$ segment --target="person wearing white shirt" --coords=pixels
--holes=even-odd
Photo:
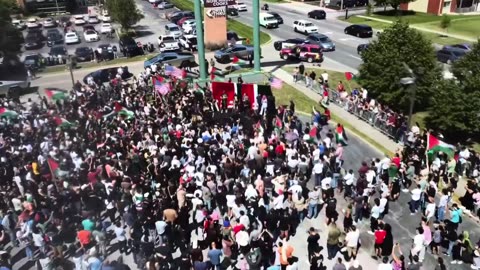
[[[428,222],[433,216],[434,218],[435,213],[436,205],[434,201],[432,202],[428,202],[428,205],[427,203],[425,211],[425,215],[426,217]]]
[[[315,186],[320,186],[322,181],[321,177],[323,170],[323,163],[319,160],[317,160],[314,165],[313,167],[313,171],[315,179]]]
[[[417,212],[420,205],[422,193],[421,187],[418,183],[417,186],[417,187],[411,191],[411,200],[409,204],[410,212],[411,210],[411,215],[413,215]]]
[[[347,250],[348,256],[350,258],[356,258],[358,243],[360,235],[360,231],[355,227],[357,226],[352,225],[345,238],[345,242]]]
[[[424,244],[425,240],[424,234],[423,236],[424,231],[422,227],[419,227],[415,230],[417,230],[417,234],[414,236],[413,243],[411,251],[411,255],[412,257],[419,254],[421,250],[425,248]]]
[[[376,198],[374,199],[374,203],[371,209],[370,220],[370,225],[371,231],[368,232],[368,233],[373,235],[378,226],[378,219],[379,219],[381,214],[380,203],[380,199]]]
[[[447,205],[449,200],[448,191],[447,189],[443,189],[442,191],[442,195],[439,202],[438,206],[438,210],[437,215],[438,221],[442,222],[445,218],[445,213]]]
[[[380,217],[382,217],[382,219],[384,215],[388,214],[388,200],[387,198],[388,194],[384,194],[380,200],[380,206],[379,204],[380,212]]]
[[[350,169],[346,175],[344,177],[345,185],[345,189],[344,198],[348,197],[352,197],[353,193],[353,192],[354,176],[353,170]]]
[[[385,256],[383,259],[381,264],[379,264],[377,269],[380,270],[393,270],[393,267],[391,263],[389,263],[389,258]]]
[[[331,141],[330,137],[326,136],[326,138],[322,141],[325,143],[325,147],[328,149],[332,148],[331,147]]]

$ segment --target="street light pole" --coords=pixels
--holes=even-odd
[[[253,27],[253,32],[254,54],[254,71],[256,72],[260,72],[261,70],[260,60],[261,56],[260,41],[260,24],[259,20],[260,6],[260,1],[258,0],[253,0],[253,20],[254,18]]]
[[[206,81],[207,75],[206,67],[205,62],[205,54],[203,24],[201,10],[201,5],[200,1],[203,1],[201,0],[194,0],[194,10],[196,25],[197,41],[198,39],[197,46],[199,63],[200,75],[200,80],[205,81]]]
[[[408,121],[408,127],[411,128],[412,126],[412,120],[414,105],[416,97],[416,91],[417,87],[415,81],[414,83],[410,85],[410,95],[411,93],[410,99],[410,103]]]
[[[75,64],[73,60],[71,54],[67,59],[67,66],[69,70],[71,78],[72,84],[73,87],[75,84],[74,76],[73,73],[73,69]]]

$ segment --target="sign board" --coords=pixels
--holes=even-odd
[[[206,16],[207,16],[210,18],[217,18],[226,17],[226,7],[215,7],[213,8],[206,8],[205,11]]]
[[[205,8],[220,7],[224,7],[230,5],[235,5],[236,1],[234,0],[204,0],[204,6]]]

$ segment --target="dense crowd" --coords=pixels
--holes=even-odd
[[[306,219],[316,219],[323,208],[328,231],[326,247],[319,245],[320,236],[316,228],[309,228],[307,243],[308,263],[311,270],[325,269],[325,259],[336,261],[333,270],[360,270],[362,265],[357,258],[360,246],[360,224],[369,222],[369,231],[374,237],[374,254],[380,264],[378,269],[420,269],[427,252],[450,255],[453,263],[470,263],[472,268],[480,266],[478,247],[470,240],[468,232],[459,230],[463,211],[455,204],[449,205],[453,189],[461,176],[478,177],[478,156],[464,148],[456,159],[443,153],[434,153],[428,167],[425,156],[425,135],[415,126],[408,135],[408,144],[394,156],[361,162],[358,170],[344,167],[344,151],[348,151],[346,131],[340,123],[332,130],[327,124],[327,116],[315,111],[311,123],[302,122],[295,113],[295,102],[277,108],[273,114],[260,115],[261,106],[232,106],[225,110],[208,89],[164,73],[164,69],[155,67],[139,74],[126,83],[120,74],[112,75],[109,85],[97,85],[90,79],[88,85],[76,84],[69,95],[52,95],[38,103],[30,101],[22,105],[4,98],[0,140],[1,228],[0,232],[1,270],[20,269],[19,259],[10,256],[10,250],[21,247],[30,266],[35,264],[41,269],[99,270],[104,269],[193,269],[197,270],[216,269],[299,269],[299,256],[290,240],[297,232],[298,226]],[[416,234],[407,255],[395,242],[391,225],[383,220],[391,205],[401,196],[402,190],[411,194],[409,206],[412,215],[418,215]],[[471,182],[462,203],[470,210],[475,210],[479,196],[476,182]],[[152,84],[152,77],[159,77],[169,90],[160,95]],[[447,269],[442,255],[436,264],[423,269]],[[337,205],[340,200],[348,205],[342,212]],[[122,256],[118,259],[108,256],[117,250]],[[443,194],[437,203],[434,199],[438,192]],[[125,261],[131,253],[133,264]]]

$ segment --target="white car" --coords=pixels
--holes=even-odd
[[[24,30],[26,28],[26,24],[21,20],[12,20],[12,24],[16,29],[20,30]]]
[[[245,12],[247,11],[247,7],[245,3],[240,2],[236,2],[236,4],[232,6],[235,8],[240,12]]]
[[[56,27],[57,25],[56,21],[52,18],[48,18],[44,20],[43,25],[45,28],[52,27]]]
[[[294,21],[293,27],[295,32],[298,32],[306,34],[315,33],[319,32],[318,31],[318,28],[312,23],[308,21],[304,20],[296,20],[298,21]]]
[[[107,12],[106,14],[100,17],[100,20],[104,23],[111,22],[111,18]]]
[[[196,23],[195,20],[191,19],[193,20],[188,20],[184,21],[182,25],[182,30],[183,28],[184,33],[188,34],[192,32],[196,27]]]
[[[90,15],[88,18],[88,23],[91,24],[95,24],[99,23],[99,20],[97,16],[95,15]]]
[[[78,36],[75,32],[69,32],[65,34],[65,43],[68,44],[75,44],[80,42],[80,40]]]
[[[170,51],[174,51],[180,49],[179,43],[177,39],[174,36],[170,35],[163,35],[165,36],[161,36],[158,38],[158,42],[159,48],[161,52]]]
[[[27,28],[36,28],[40,27],[40,25],[37,19],[35,18],[31,18],[27,20]]]
[[[105,34],[112,33],[113,31],[112,25],[109,23],[104,23],[101,25],[100,32],[101,34]]]
[[[179,38],[179,46],[187,50],[196,50],[197,48],[197,36],[193,35],[183,35],[183,36]]]
[[[77,25],[82,25],[86,24],[86,22],[83,15],[75,15],[74,18],[74,24]]]
[[[94,42],[100,40],[98,33],[94,30],[91,30],[91,29],[84,32],[84,38],[85,42]]]

